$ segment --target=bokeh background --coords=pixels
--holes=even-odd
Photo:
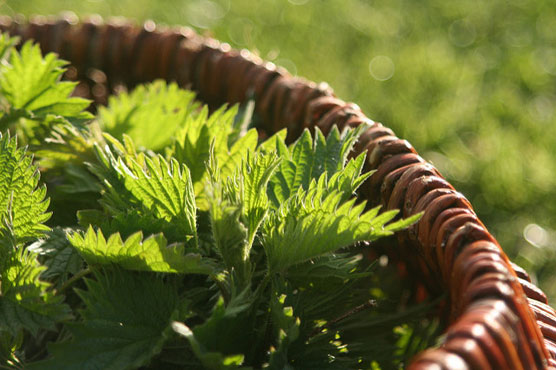
[[[317,81],[327,81],[343,100],[357,102],[368,116],[393,128],[398,135],[409,140],[426,159],[434,163],[455,186],[470,199],[479,215],[513,260],[528,269],[556,304],[556,5],[553,0],[459,0],[388,0],[374,1],[352,0],[0,0],[0,13],[8,15],[56,14],[68,9],[79,15],[125,16],[140,22],[150,19],[167,24],[189,25],[201,33],[211,35],[238,48],[247,48],[301,76]]]

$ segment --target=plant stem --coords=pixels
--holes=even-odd
[[[75,274],[63,284],[56,294],[60,294],[61,293],[69,287],[75,282],[85,276],[91,273],[94,270],[90,267],[88,267],[84,269]]]
[[[228,304],[231,298],[229,292],[229,291],[220,279],[214,275],[212,275],[211,278],[215,283],[219,289],[222,296],[226,305]]]
[[[258,298],[262,293],[270,281],[271,277],[271,273],[267,272],[255,291],[254,296]]]
[[[323,329],[330,329],[334,327],[337,323],[364,310],[377,306],[376,301],[371,299],[364,303],[356,307],[336,318],[330,321],[322,327],[318,327],[313,330],[308,338],[311,338],[321,333]]]
[[[259,345],[254,347],[253,354],[253,363],[257,365],[256,368],[260,367],[266,359],[264,356],[269,342],[270,330],[272,329],[271,320],[271,313],[269,309],[268,309],[265,315],[261,330],[259,332],[257,341]],[[254,306],[256,307],[260,307],[259,301],[263,298],[262,294],[265,290],[272,276],[270,272],[267,272],[261,281],[256,290],[254,296],[257,302]],[[268,297],[267,303],[270,304],[271,297]],[[272,295],[272,288],[271,293]]]

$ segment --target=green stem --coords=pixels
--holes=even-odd
[[[376,300],[371,299],[366,302],[356,307],[336,318],[330,321],[322,327],[318,327],[313,330],[309,336],[311,338],[321,333],[325,329],[331,329],[337,324],[343,320],[360,312],[367,309],[377,307]]]
[[[75,274],[63,284],[56,294],[60,294],[68,288],[75,282],[85,276],[91,273],[94,269],[90,267],[88,267],[84,269]]]
[[[231,298],[229,293],[225,286],[219,278],[215,275],[211,275],[210,277],[215,283],[219,289],[222,296],[224,300],[225,304],[228,304]]]
[[[266,288],[266,287],[270,281],[271,277],[271,273],[267,272],[255,291],[254,296],[258,298]]]
[[[270,330],[272,329],[271,320],[271,313],[269,308],[266,313],[262,327],[257,336],[258,337],[256,342],[260,344],[255,346],[254,347],[252,353],[253,363],[257,365],[255,368],[259,368],[267,359],[264,355],[268,347],[269,342]],[[254,295],[256,302],[254,306],[256,307],[260,307],[260,300],[263,299],[263,293],[270,281],[272,276],[269,272],[267,272],[255,291]],[[270,304],[271,297],[268,297],[268,303]],[[269,293],[272,294],[272,288]]]

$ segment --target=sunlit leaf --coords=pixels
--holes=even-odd
[[[3,72],[0,77],[0,92],[15,110],[23,110],[31,112],[30,117],[35,118],[45,117],[49,114],[85,119],[92,116],[83,110],[89,105],[89,100],[69,96],[77,83],[71,82],[59,82],[63,72],[63,68],[67,63],[58,59],[55,54],[51,53],[42,57],[39,46],[27,41],[18,53],[11,53],[8,65],[3,67]]]
[[[8,134],[2,135],[0,132],[0,246],[4,243],[11,244],[6,240],[11,240],[13,245],[25,242],[41,235],[50,229],[44,224],[50,217],[50,213],[46,212],[50,201],[46,197],[46,187],[38,185],[40,175],[33,161],[32,156],[26,154],[26,148],[17,148],[17,140]]]
[[[102,197],[101,201],[107,211],[113,215],[127,213],[131,210],[136,210],[142,214],[160,219],[173,224],[182,235],[182,241],[188,241],[193,245],[197,245],[196,204],[189,169],[172,158],[168,161],[159,155],[150,158],[137,154],[120,153],[116,158],[108,146],[103,150],[97,147],[97,153],[100,164],[92,166],[92,170],[104,184],[106,189]]]
[[[111,235],[107,240],[99,229],[96,233],[91,226],[85,234],[75,233],[68,236],[69,241],[90,265],[101,265],[114,264],[130,270],[181,273],[192,273],[209,274],[214,272],[210,262],[204,259],[198,254],[186,254],[183,245],[177,244],[168,246],[166,240],[162,234],[153,235],[143,240],[142,232],[138,232],[128,237],[124,242],[118,233]]]
[[[99,108],[99,121],[104,131],[121,140],[123,134],[130,136],[137,146],[159,151],[169,144],[177,131],[187,123],[197,105],[194,101],[195,96],[194,92],[179,89],[176,83],[169,84],[160,80],[150,84],[137,86],[131,93],[123,93],[110,97],[108,106]]]

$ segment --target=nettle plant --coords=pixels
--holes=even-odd
[[[355,199],[355,192],[371,173],[362,174],[365,154],[348,160],[348,155],[362,130],[333,131],[326,138],[318,129],[313,138],[307,130],[293,145],[285,145],[285,130],[262,142],[250,124],[249,109],[222,108],[212,113],[195,101],[194,93],[160,81],[111,98],[107,107],[100,107],[96,117],[86,111],[90,101],[70,96],[76,84],[60,81],[65,63],[52,54],[42,57],[38,46],[28,43],[15,51],[16,40],[4,35],[0,39],[0,222],[0,355],[2,368],[51,369],[85,369],[288,368],[375,368],[402,365],[412,354],[431,344],[437,327],[426,318],[427,305],[400,310],[400,304],[387,295],[377,267],[362,256],[358,243],[372,241],[409,226],[418,218],[396,219],[397,211],[380,212]]]

